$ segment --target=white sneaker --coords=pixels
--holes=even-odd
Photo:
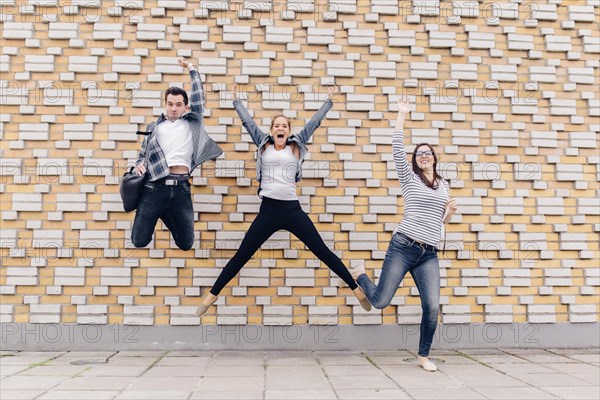
[[[437,366],[426,357],[418,356],[418,362],[421,367],[426,371],[430,372],[434,372],[437,371]]]

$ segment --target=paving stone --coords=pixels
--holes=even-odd
[[[157,391],[142,391],[128,390],[120,393],[115,399],[120,400],[160,400],[165,399],[182,400],[189,399],[191,392],[183,391],[179,390]]]
[[[47,390],[52,388],[69,379],[69,378],[62,376],[39,376],[34,379],[29,376],[20,375],[16,376],[10,376],[2,379],[2,390],[25,390],[25,388],[32,391],[41,390]]]
[[[513,399],[517,398],[530,399],[551,399],[556,398],[549,393],[540,389],[531,387],[505,387],[500,390],[491,388],[477,388],[477,391],[484,395],[485,398],[494,399]]]
[[[73,390],[52,390],[45,393],[41,396],[36,399],[43,400],[79,400],[83,399],[96,400],[106,400],[113,399],[120,394],[118,391],[87,391],[83,390],[79,391]]]
[[[192,392],[195,388],[196,385],[199,380],[199,376],[191,377],[167,376],[143,376],[131,381],[129,386],[127,388],[128,391],[161,391],[167,388],[177,388],[177,391],[183,391]]]
[[[107,390],[111,391],[116,390],[124,390],[136,378],[130,377],[109,377],[87,376],[85,377],[76,377],[65,380],[63,380],[61,384],[54,389],[59,390],[74,390],[78,391],[83,390]]]

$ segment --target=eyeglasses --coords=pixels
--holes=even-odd
[[[418,157],[428,156],[432,156],[433,154],[433,152],[429,150],[427,151],[418,151],[414,154]]]

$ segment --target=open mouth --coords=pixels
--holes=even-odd
[[[280,133],[279,133],[276,135],[277,139],[282,139],[284,138],[284,134]]]

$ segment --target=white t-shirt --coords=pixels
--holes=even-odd
[[[277,151],[273,145],[269,145],[264,152],[261,159],[262,167],[262,175],[260,196],[280,200],[299,200],[296,191],[296,183],[295,179],[297,170],[297,159],[294,155],[290,146],[286,146],[283,150]]]
[[[182,119],[178,119],[174,121],[167,120],[159,124],[157,130],[157,140],[166,158],[166,162],[169,167],[174,166],[185,166],[191,171],[191,165],[193,149],[192,134],[191,129],[188,122]]]

